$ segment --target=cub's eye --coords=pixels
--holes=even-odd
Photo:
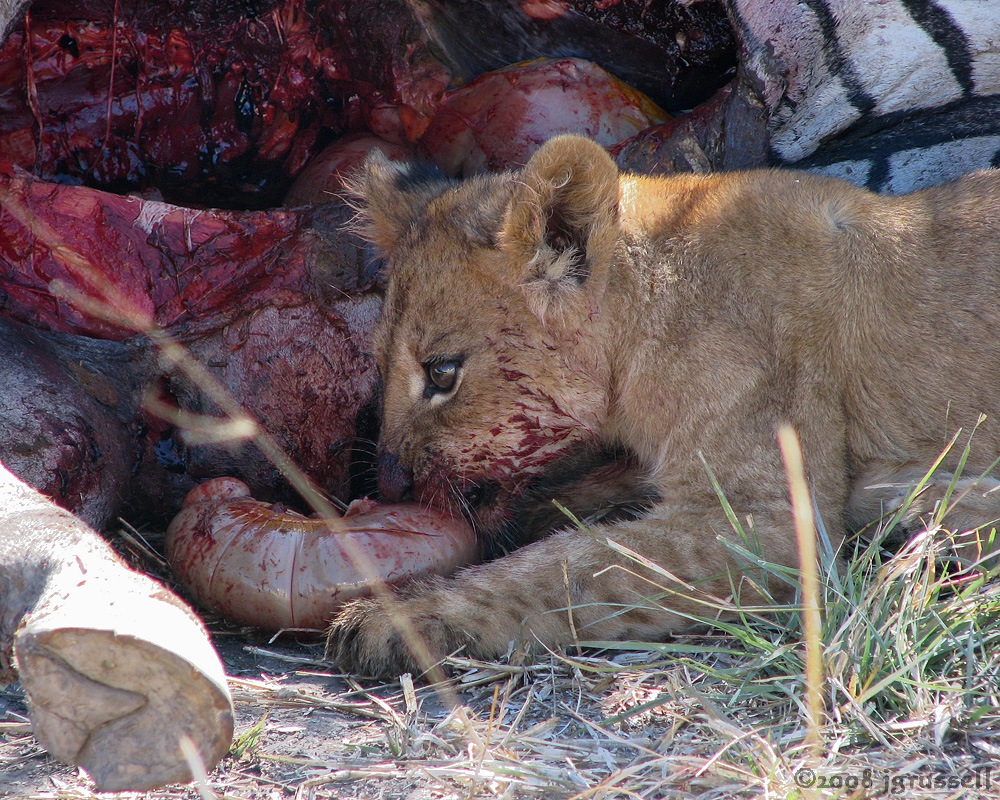
[[[428,383],[428,391],[432,393],[441,392],[446,393],[452,391],[457,384],[462,362],[457,359],[442,359],[426,362],[425,367]]]

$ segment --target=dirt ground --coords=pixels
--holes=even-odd
[[[224,661],[236,707],[236,739],[230,755],[208,777],[208,787],[172,786],[150,793],[123,793],[115,797],[182,800],[207,797],[278,800],[285,798],[447,798],[516,797],[629,796],[663,771],[653,763],[663,757],[658,748],[669,729],[661,707],[630,721],[627,733],[600,724],[608,715],[659,695],[659,691],[643,687],[642,673],[631,671],[622,662],[582,658],[583,668],[552,658],[524,667],[456,662],[459,681],[448,696],[418,683],[411,694],[397,682],[390,685],[360,684],[323,664],[320,644],[289,641],[269,642],[258,634],[218,627],[213,635]],[[52,760],[31,736],[21,687],[15,684],[0,691],[0,796],[22,798],[91,798],[100,796],[85,773]],[[630,789],[615,789],[613,776],[627,768]]]

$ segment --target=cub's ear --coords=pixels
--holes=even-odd
[[[619,170],[604,148],[588,139],[571,134],[552,138],[534,154],[521,172],[501,230],[500,245],[516,263],[525,265],[526,272],[522,279],[534,311],[540,317],[559,308],[567,311],[584,299],[597,300],[603,293],[619,233]]]
[[[394,162],[388,159],[379,150],[375,150],[366,159],[363,170],[348,182],[348,200],[358,213],[358,232],[384,253],[392,250],[402,235],[423,210],[427,203],[451,185],[434,165]]]

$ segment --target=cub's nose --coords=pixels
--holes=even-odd
[[[412,500],[413,490],[413,472],[408,468],[401,464],[395,453],[380,450],[377,465],[377,480],[380,493],[384,501],[393,503]]]

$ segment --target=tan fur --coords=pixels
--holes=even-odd
[[[462,647],[471,655],[497,657],[518,641],[558,648],[579,639],[654,639],[689,626],[688,614],[706,614],[689,585],[724,598],[739,584],[738,567],[721,538],[734,535],[700,460],[709,464],[739,517],[752,516],[766,559],[793,567],[797,562],[786,482],[774,432],[780,423],[792,423],[803,442],[807,471],[818,509],[834,538],[877,517],[919,479],[960,427],[968,434],[984,412],[964,475],[978,476],[1000,452],[1000,172],[975,174],[945,186],[902,197],[877,196],[837,180],[784,171],[650,178],[621,175],[601,147],[579,137],[560,137],[547,143],[521,172],[458,183],[406,180],[385,163],[371,163],[363,188],[372,239],[386,249],[391,275],[376,351],[386,386],[382,453],[413,471],[413,491],[422,501],[462,504],[475,487],[492,486],[491,501],[475,514],[488,537],[519,494],[572,450],[593,445],[620,447],[633,455],[660,500],[640,518],[599,525],[593,535],[564,530],[449,580],[411,589],[390,617],[377,601],[357,601],[334,622],[333,641],[344,665],[370,673],[414,667],[398,628],[407,622],[437,656]],[[979,487],[966,482],[968,510],[956,509],[951,522],[963,530],[1000,518],[1000,495],[993,480]],[[678,593],[654,603],[652,576],[606,545],[608,539],[635,551],[676,575]],[[429,391],[426,362],[460,357],[461,379],[451,394]],[[930,510],[947,487],[947,475],[929,488],[920,510]],[[959,446],[941,469],[956,469]]]

